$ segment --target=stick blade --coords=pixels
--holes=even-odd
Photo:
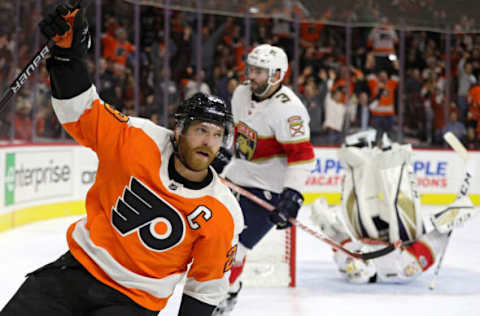
[[[448,143],[451,148],[459,154],[464,161],[466,161],[470,158],[466,149],[457,137],[451,132],[448,132],[443,135],[444,140]]]

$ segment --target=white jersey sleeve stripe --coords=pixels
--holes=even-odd
[[[52,97],[52,105],[57,116],[61,124],[78,121],[80,117],[87,109],[91,108],[94,100],[99,99],[97,92],[93,84],[89,89],[79,95],[72,98],[63,100],[57,99]]]

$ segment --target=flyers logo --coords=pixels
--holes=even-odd
[[[118,120],[121,122],[128,122],[129,118],[128,116],[115,109],[110,105],[106,103],[105,102],[104,106],[107,111],[111,114]]]
[[[185,235],[185,224],[183,218],[178,211],[134,177],[132,177],[129,186],[125,186],[123,196],[118,198],[117,202],[111,213],[112,224],[121,235],[125,236],[133,233],[137,233],[140,240],[148,249],[155,251],[162,252],[172,248],[181,243]]]
[[[227,260],[224,266],[224,273],[229,271],[233,266],[237,250],[237,245],[236,245],[229,249],[229,250],[227,253]]]

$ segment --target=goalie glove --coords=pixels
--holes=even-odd
[[[468,196],[463,196],[451,204],[446,208],[436,213],[431,216],[431,221],[436,230],[442,233],[449,233],[454,227],[458,227],[462,226],[465,222],[477,214],[479,209],[475,208],[471,200]]]
[[[300,192],[290,188],[285,188],[281,194],[277,207],[270,216],[270,221],[277,225],[277,229],[285,229],[293,225],[289,222],[289,218],[297,218],[298,211],[303,204],[304,199]]]

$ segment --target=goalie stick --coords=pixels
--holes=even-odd
[[[459,191],[456,197],[457,199],[468,194],[469,189],[472,176],[472,171],[469,167],[470,157],[466,149],[463,145],[453,133],[448,132],[443,135],[444,139],[457,154],[461,157],[465,164],[466,168],[465,175],[463,180]],[[448,234],[446,243],[442,250],[431,281],[429,285],[429,289],[432,290],[435,288],[435,282],[439,274],[440,269],[453,231],[453,228]]]
[[[0,99],[0,112],[2,112],[6,107],[13,96],[17,94],[31,76],[39,67],[41,63],[49,54],[52,48],[55,44],[55,42],[49,39],[45,45],[39,50],[15,79],[11,85],[5,89]],[[80,0],[74,8],[74,10],[87,7],[90,1],[91,0]]]
[[[401,246],[401,240],[393,244],[390,244],[383,248],[378,250],[366,253],[359,253],[350,251],[331,239],[327,238],[322,234],[310,228],[299,221],[293,218],[289,218],[289,222],[317,238],[328,244],[332,247],[344,253],[350,257],[363,260],[368,260],[380,257],[389,254],[397,248]],[[271,204],[248,191],[225,179],[223,179],[226,185],[235,191],[256,203],[266,209],[270,211],[274,211],[275,207]]]

